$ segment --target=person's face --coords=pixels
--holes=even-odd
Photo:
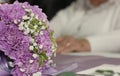
[[[104,3],[108,1],[109,0],[90,0],[90,3],[94,6],[96,7],[99,6]]]

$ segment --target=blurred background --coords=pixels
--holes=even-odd
[[[91,67],[98,66],[102,64],[115,64],[120,65],[120,0],[18,0],[19,2],[23,2],[27,1],[28,2],[32,5],[38,5],[41,9],[42,7],[43,11],[47,16],[50,21],[50,26],[54,31],[56,39],[57,44],[58,46],[56,51],[58,56],[57,56],[56,60],[55,60],[58,65],[58,68],[65,67],[67,67],[65,65],[76,63],[78,63],[80,64],[80,69],[76,69],[79,71],[90,68]],[[17,0],[6,0],[7,1],[10,3],[12,3]],[[81,58],[83,57],[81,56],[87,56],[85,57]],[[81,68],[81,65],[82,66],[84,67]],[[65,54],[66,52],[67,54],[67,55]],[[64,55],[59,55],[62,54]],[[118,59],[113,59],[116,58]]]
[[[58,44],[57,51],[58,53],[62,53],[62,52],[66,53],[71,52],[97,52],[97,53],[101,52],[105,52],[110,53],[108,52],[115,53],[120,53],[120,0],[18,0],[20,2],[28,2],[32,5],[38,5],[43,11],[47,16],[49,21],[50,21],[50,28],[54,30],[54,32],[57,44]],[[1,0],[0,1],[1,2],[7,2],[12,3],[17,0]],[[117,44],[112,44],[115,42]],[[59,40],[60,39],[62,40]]]
[[[75,0],[18,0],[19,2],[23,2],[27,1],[28,2],[32,5],[37,5],[44,10],[42,11],[45,12],[48,17],[49,21],[50,20],[54,17],[52,16],[56,16],[54,15],[60,10],[65,8],[70,5],[73,1],[77,1]],[[17,0],[10,0],[10,3],[12,3]]]

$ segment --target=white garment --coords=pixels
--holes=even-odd
[[[119,0],[116,0],[116,3],[110,6],[105,8],[105,9],[100,10],[96,9],[94,10],[90,10],[90,11],[86,13],[84,9],[82,7],[77,10],[75,10],[75,7],[76,3],[73,3],[72,5],[65,9],[60,11],[51,21],[50,24],[51,28],[55,31],[55,36],[57,37],[65,35],[71,35],[77,38],[85,38],[89,41],[91,46],[92,52],[120,52],[120,15],[120,7]]]

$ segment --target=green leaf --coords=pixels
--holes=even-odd
[[[114,74],[114,71],[110,70],[96,70],[97,73],[109,73]]]
[[[54,32],[55,31],[51,31],[50,34],[50,36],[53,36]]]
[[[38,54],[38,50],[35,46],[33,50],[34,52],[34,53]]]
[[[43,53],[38,54],[43,57],[43,60],[48,60],[48,57],[45,52],[41,52]]]
[[[42,22],[42,26],[44,26],[47,31],[48,27],[45,22]]]
[[[114,75],[114,71],[110,70],[96,70],[95,73],[100,75],[107,76],[113,76]]]
[[[120,73],[118,73],[119,74],[120,76]]]
[[[40,67],[43,63],[43,59],[42,56],[39,56],[39,65]]]
[[[34,17],[33,18],[30,23],[33,25],[38,24],[39,24],[39,20]]]
[[[75,76],[77,75],[73,72],[64,72],[57,75],[58,76]]]
[[[99,73],[104,73],[104,71],[102,70],[97,70],[94,72]]]
[[[45,52],[41,52],[39,55],[39,66],[41,66],[42,65],[44,61],[48,60],[48,58]]]
[[[54,31],[51,31],[50,34],[50,38],[53,43],[57,42],[56,41],[55,37],[54,39],[53,37]]]
[[[31,29],[34,29],[34,27],[31,23],[28,27]]]
[[[40,27],[37,27],[36,32],[39,32],[40,31]]]
[[[114,71],[110,70],[105,70],[105,72],[108,72],[114,74]]]

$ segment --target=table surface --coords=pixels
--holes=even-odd
[[[61,55],[57,55],[54,59],[55,62],[57,67],[56,68],[56,69],[61,70],[71,66],[72,64],[77,63],[78,64],[78,68],[77,68],[74,70],[72,71],[76,72],[81,71],[94,67],[104,64],[109,64],[120,65],[120,54],[107,54],[103,53],[105,54],[101,53],[68,53],[70,54]]]
[[[66,55],[79,56],[89,56],[90,55],[101,56],[113,58],[120,58],[120,53],[91,53],[85,52],[87,53],[69,53]]]

